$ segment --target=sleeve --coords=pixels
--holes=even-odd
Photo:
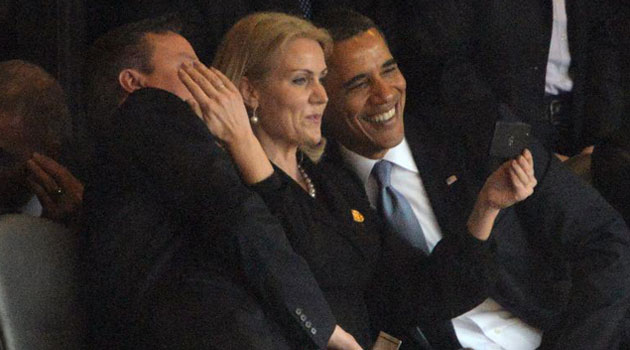
[[[274,166],[274,173],[266,179],[250,186],[251,189],[261,196],[261,197],[271,212],[276,216],[283,215],[285,209],[291,206],[290,202],[292,198],[289,188],[288,189],[289,183],[286,178],[281,177],[278,173],[278,171]]]
[[[621,321],[625,318],[630,304],[630,234],[623,220],[593,188],[587,186],[540,146],[532,146],[535,159],[535,169],[539,183],[533,196],[517,206],[517,213],[531,235],[548,245],[565,260],[569,267],[571,286],[566,306],[562,314],[544,334],[541,349],[614,349],[618,340]]]
[[[334,329],[336,322],[324,298],[305,261],[293,251],[280,224],[271,214],[260,197],[246,187],[241,181],[227,154],[217,144],[202,122],[191,112],[186,104],[173,95],[158,90],[146,89],[131,95],[118,113],[117,136],[118,153],[128,162],[143,169],[155,186],[161,189],[166,207],[176,214],[183,223],[190,225],[198,225],[199,236],[194,238],[207,242],[216,240],[216,235],[221,235],[236,243],[237,263],[244,274],[247,285],[258,296],[259,301],[301,347],[324,349]],[[227,254],[218,249],[208,254]],[[304,326],[307,319],[315,326],[311,327]]]
[[[419,325],[421,329],[433,329],[436,322],[447,321],[473,308],[487,298],[495,276],[493,246],[492,238],[487,241],[479,241],[464,231],[444,238],[438,243],[429,256],[417,251],[411,251],[397,243],[395,238],[386,237],[382,264],[378,276],[377,283],[378,297],[372,301],[376,312],[388,328],[407,330]]]

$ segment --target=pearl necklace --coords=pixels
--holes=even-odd
[[[297,167],[302,177],[306,183],[307,184],[308,194],[313,198],[317,197],[316,196],[316,191],[315,187],[310,178],[302,167],[298,164]]]

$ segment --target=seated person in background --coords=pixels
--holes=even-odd
[[[221,140],[240,170],[243,180],[260,194],[270,209],[281,221],[292,246],[307,262],[325,297],[338,324],[356,339],[349,349],[370,349],[379,329],[389,330],[394,324],[379,325],[380,320],[371,317],[369,309],[372,297],[379,303],[386,302],[400,310],[422,310],[414,314],[418,319],[442,316],[446,319],[475,305],[476,295],[484,295],[486,283],[481,282],[488,267],[490,245],[486,243],[497,209],[509,206],[531,194],[535,185],[531,160],[527,155],[504,165],[488,180],[470,217],[468,231],[464,223],[424,264],[418,261],[424,254],[421,247],[404,240],[396,230],[384,230],[370,206],[361,186],[347,170],[324,162],[315,164],[301,154],[300,147],[318,144],[321,138],[321,123],[328,96],[322,84],[327,74],[325,57],[330,54],[330,36],[307,21],[281,13],[263,12],[244,17],[228,32],[219,48],[212,68],[208,69],[197,63],[184,66],[180,76],[195,98],[191,104],[203,118],[213,134]],[[405,292],[384,299],[378,295],[384,291],[394,290],[397,285]],[[438,278],[452,268],[451,278]],[[412,276],[397,278],[402,270]],[[467,300],[463,306],[458,300]],[[240,99],[241,93],[246,109]]]
[[[193,98],[176,74],[182,65],[197,61],[197,56],[187,40],[178,33],[178,25],[168,18],[156,18],[121,26],[98,39],[90,51],[86,67],[87,93],[97,146],[97,165],[87,186],[85,199],[89,298],[92,314],[92,348],[259,349],[263,350],[316,349],[352,349],[353,339],[339,327],[304,260],[293,252],[280,225],[257,195],[243,185],[228,155],[217,143],[204,124],[184,101]],[[265,158],[262,152],[250,155],[256,160]],[[243,107],[239,94],[232,105]]]
[[[616,132],[607,140],[596,147],[591,159],[591,168],[592,184],[609,202],[614,207],[622,214],[627,223],[630,223],[630,124],[626,124]]]
[[[63,90],[55,79],[38,66],[18,60],[0,62],[0,212],[5,213],[12,212],[44,217],[69,226],[74,229],[78,229],[82,204],[83,186],[67,169],[55,161],[60,155],[62,143],[67,141],[70,131],[70,118]]]
[[[594,190],[583,183],[538,143],[531,143],[530,147],[538,185],[533,195],[509,208],[502,210],[496,221],[491,239],[496,248],[497,279],[477,306],[445,323],[437,319],[419,324],[434,349],[537,349],[615,349],[619,343],[621,330],[627,326],[627,313],[630,302],[630,233],[620,217]],[[406,82],[389,50],[384,37],[371,20],[355,12],[336,9],[322,16],[321,23],[334,39],[334,50],[328,61],[329,72],[325,84],[330,100],[324,118],[324,126],[337,150],[336,162],[353,170],[362,182],[372,203],[379,207],[381,182],[372,169],[384,162],[392,163],[391,183],[409,202],[422,229],[416,233],[423,236],[434,256],[445,239],[452,237],[452,226],[466,221],[463,208],[471,208],[484,181],[475,177],[476,171],[465,168],[468,149],[461,147],[453,134],[430,128],[431,119],[439,116],[404,115]],[[409,312],[396,314],[385,308],[382,313],[393,318],[407,317]]]
[[[457,128],[473,152],[478,151],[484,156],[489,146],[495,122],[501,118],[499,105],[506,104],[520,120],[532,126],[531,134],[562,159],[581,153],[592,153],[593,147],[620,126],[624,103],[620,79],[620,67],[618,45],[611,32],[609,23],[615,14],[615,1],[554,0],[542,2],[533,0],[496,2],[483,0],[463,1],[444,0],[457,4],[442,14],[457,26],[450,38],[458,44],[445,54],[441,90],[444,101],[453,111],[444,117],[446,128]]]

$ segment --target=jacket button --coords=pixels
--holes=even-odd
[[[310,330],[313,335],[315,335],[317,332],[316,328],[311,328],[311,330]]]
[[[297,315],[301,315],[302,314],[302,310],[301,308],[297,308],[295,311],[295,312]]]
[[[305,323],[305,327],[307,328],[311,328],[312,323],[310,321],[306,321]]]
[[[300,317],[301,322],[302,321],[306,321],[307,318],[306,315],[302,314]]]

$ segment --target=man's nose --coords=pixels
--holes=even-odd
[[[372,87],[371,98],[373,103],[378,104],[388,103],[392,101],[395,95],[395,91],[391,84],[385,80],[378,78],[380,79],[375,79]]]

